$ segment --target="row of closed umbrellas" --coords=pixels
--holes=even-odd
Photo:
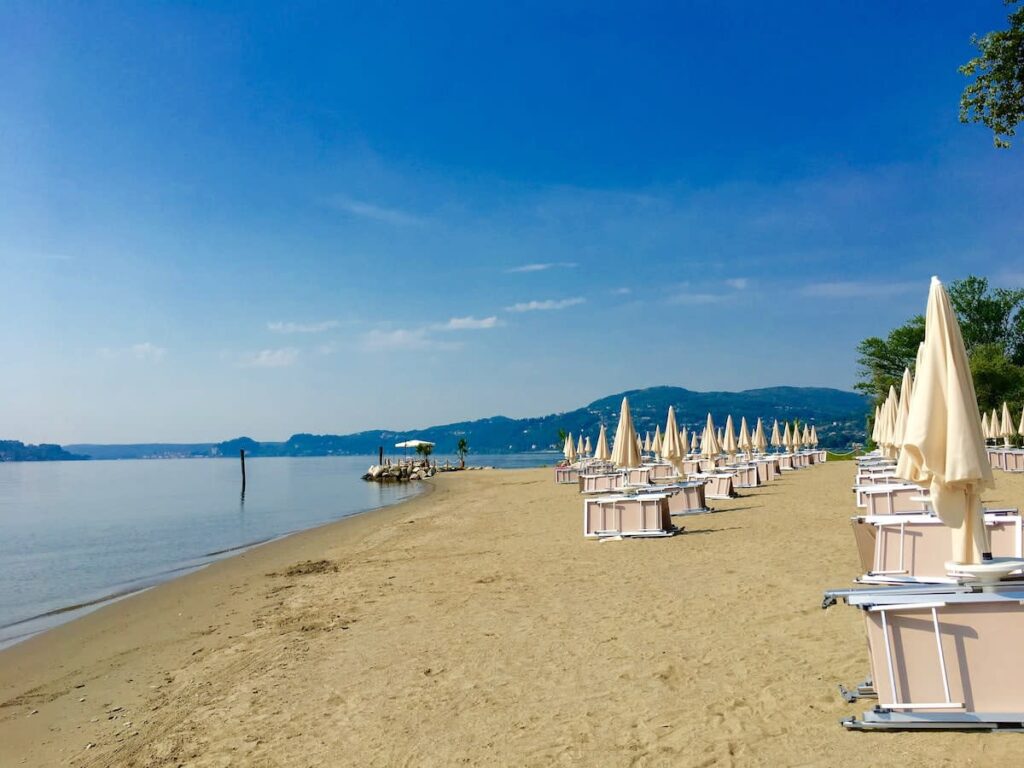
[[[803,446],[816,446],[818,442],[816,427],[804,424],[802,433],[796,423],[785,423],[781,430],[777,419],[773,424],[770,439],[766,438],[762,420],[758,418],[754,429],[750,431],[745,417],[741,418],[739,433],[736,433],[732,416],[728,416],[724,428],[716,428],[710,412],[700,437],[695,430],[689,433],[686,428],[678,429],[674,407],[669,407],[664,435],[658,426],[652,438],[649,432],[642,441],[635,429],[628,401],[624,396],[612,449],[609,453],[605,425],[601,425],[596,445],[591,453],[590,438],[580,435],[575,441],[571,432],[567,435],[563,450],[564,457],[571,463],[584,456],[592,455],[595,459],[609,461],[621,468],[640,467],[644,451],[674,464],[694,453],[707,458],[715,458],[724,453],[734,458],[737,453],[764,452],[769,446],[796,450]]]

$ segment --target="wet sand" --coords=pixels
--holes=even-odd
[[[822,589],[847,586],[859,570],[848,518],[853,512],[852,463],[832,463],[798,472],[734,500],[712,502],[720,513],[680,519],[687,532],[669,539],[599,543],[582,539],[580,498],[574,487],[553,485],[551,469],[468,472],[437,477],[432,492],[412,501],[276,541],[109,606],[0,653],[0,766],[153,766],[584,765],[588,766],[837,765],[985,765],[1015,758],[1024,747],[1021,735],[948,733],[848,734],[837,721],[867,707],[842,703],[835,684],[863,679],[868,667],[860,616],[848,606],[820,610]],[[1024,478],[1000,474],[990,503],[1021,505]]]

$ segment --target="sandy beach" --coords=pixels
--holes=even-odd
[[[432,491],[412,501],[273,542],[107,607],[0,653],[0,766],[244,766],[491,765],[497,766],[984,765],[1019,755],[1023,742],[1016,735],[847,733],[837,721],[866,707],[842,703],[835,684],[857,682],[868,670],[860,618],[851,607],[819,608],[823,588],[847,586],[859,569],[848,519],[853,512],[852,463],[829,463],[713,504],[721,513],[684,518],[685,533],[669,539],[599,543],[581,537],[580,498],[574,486],[555,486],[550,469],[466,472],[435,478]],[[1016,506],[1024,496],[1024,478],[1000,473],[987,501]]]

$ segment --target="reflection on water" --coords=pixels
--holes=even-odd
[[[91,606],[171,578],[247,547],[282,535],[397,502],[417,492],[418,484],[388,485],[364,482],[359,478],[376,457],[314,457],[308,458],[247,458],[248,486],[240,494],[238,463],[227,460],[173,460],[0,463],[0,646],[78,615]],[[470,457],[470,464],[500,466],[534,466],[555,461],[551,454]]]

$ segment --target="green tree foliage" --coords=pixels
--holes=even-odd
[[[429,460],[429,458],[433,451],[433,446],[428,443],[421,443],[416,446],[416,450],[417,454],[421,455],[425,460]]]
[[[456,452],[460,460],[461,469],[465,467],[465,457],[469,450],[468,440],[464,437],[462,437],[458,440],[457,445]]]
[[[1004,400],[1017,407],[1024,402],[1024,290],[991,289],[986,278],[970,276],[947,286],[950,299],[957,314],[970,361],[980,406],[985,409],[999,408]],[[899,387],[904,368],[914,368],[919,344],[924,340],[924,317],[918,314],[904,324],[892,330],[886,338],[871,337],[858,344],[859,379],[855,385],[856,390],[875,397],[879,405],[884,399],[890,386]]]
[[[959,68],[961,74],[975,79],[964,88],[960,103],[960,121],[964,123],[983,123],[993,131],[995,147],[1006,148],[1010,146],[1008,138],[1014,136],[1016,127],[1024,118],[1024,5],[1011,12],[1008,17],[1009,29],[994,31],[980,37],[973,35],[971,41],[980,54]],[[1003,0],[1007,6],[1016,4],[1017,0]]]

